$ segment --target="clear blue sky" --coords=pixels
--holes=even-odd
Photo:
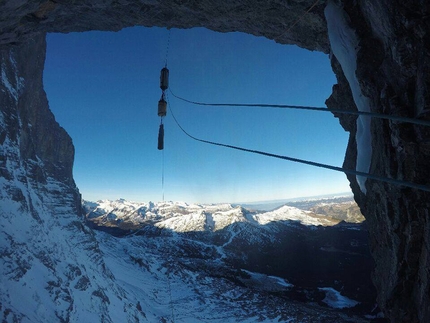
[[[76,151],[74,171],[75,180],[84,198],[90,200],[123,198],[135,201],[160,201],[162,197],[161,177],[162,169],[162,152],[157,150],[157,137],[160,120],[157,114],[157,103],[160,98],[159,73],[165,62],[168,31],[161,28],[131,28],[116,32],[94,32],[48,35],[48,46],[44,82],[50,106],[57,120],[72,137]],[[336,80],[330,67],[328,55],[304,50],[294,46],[280,45],[266,39],[240,33],[220,34],[205,29],[198,28],[186,30],[172,29],[168,57],[171,90],[176,94],[192,100],[210,102],[265,103],[322,106]],[[349,185],[344,174],[313,167],[208,145],[194,141],[184,135],[176,125],[169,112],[165,120],[165,199],[192,202],[244,202],[291,198],[349,191]],[[342,165],[348,137],[335,118],[328,113],[276,109],[199,107],[180,102],[169,94],[170,104],[178,120],[189,133],[200,138],[338,166]]]

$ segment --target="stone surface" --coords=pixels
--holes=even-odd
[[[6,0],[0,3],[0,40],[2,79],[7,78],[12,90],[2,87],[0,93],[1,114],[0,144],[4,146],[5,140],[16,140],[20,148],[19,162],[43,191],[47,178],[52,177],[62,182],[73,191],[74,203],[78,203],[79,197],[72,179],[73,147],[70,139],[58,125],[49,111],[41,80],[45,45],[42,36],[47,32],[67,32],[93,30],[115,30],[134,25],[186,28],[201,26],[220,32],[240,31],[313,50],[330,52],[324,13],[325,1],[319,2],[308,15],[302,16],[315,1],[311,0],[264,1],[246,0],[237,1],[125,0],[34,1]],[[349,19],[350,26],[356,33],[360,44],[356,74],[363,93],[370,98],[374,112],[424,118],[429,118],[430,48],[430,3],[425,0],[359,0],[342,2]],[[360,191],[354,176],[348,176],[356,199],[369,224],[372,252],[376,262],[374,281],[377,287],[379,304],[392,322],[430,322],[429,280],[430,256],[430,193],[368,180],[366,196]],[[371,132],[373,151],[370,172],[384,176],[429,185],[430,173],[430,129],[420,126],[373,119]],[[332,56],[332,65],[339,81],[327,103],[330,108],[355,109],[348,84],[336,59]],[[340,124],[351,133],[344,164],[346,168],[355,169],[357,151],[355,141],[355,118],[340,116]],[[4,179],[13,176],[6,166],[9,158],[6,151],[0,151],[0,174]],[[16,199],[25,199],[17,188],[14,194]],[[31,208],[31,200],[26,200],[27,207]]]
[[[219,32],[241,31],[274,39],[282,43],[296,43],[305,48],[327,52],[329,48],[323,13],[324,4],[317,4],[310,13],[303,17],[303,13],[312,5],[312,0],[283,1],[277,0],[255,2],[251,0],[231,1],[224,0],[220,1],[206,0],[201,1],[177,0],[162,1],[152,0],[96,0],[83,0],[70,2],[66,0],[46,1],[41,0],[29,2],[25,1],[8,0],[0,3],[0,46],[12,43],[23,42],[32,37],[35,32],[66,32],[96,30],[117,31],[123,28],[133,26],[159,26],[185,28],[198,27],[205,27]],[[290,28],[299,19],[296,25],[288,32]]]
[[[359,1],[356,6],[345,7],[360,39],[361,48],[358,54],[358,68],[357,72],[363,92],[371,98],[375,112],[413,117],[428,118],[426,112],[430,106],[428,95],[430,83],[428,78],[429,60],[429,34],[430,26],[428,18],[430,7],[428,2],[412,1],[402,2],[398,1]],[[369,180],[367,184],[367,196],[363,195],[355,185],[354,179],[350,178],[355,197],[368,221],[372,250],[376,263],[374,274],[374,281],[379,292],[379,302],[388,317],[394,322],[426,322],[430,320],[429,307],[429,255],[430,221],[428,212],[430,208],[430,193]],[[370,172],[390,178],[400,179],[419,184],[429,184],[429,152],[427,148],[430,142],[429,128],[402,123],[373,119],[371,132],[373,152]],[[348,168],[354,168],[355,154],[354,149],[350,147],[347,152],[345,162]]]
[[[0,154],[0,174],[9,180],[14,177],[14,169],[9,166],[14,162],[25,174],[26,178],[30,178],[40,185],[40,190],[44,190],[44,185],[51,179],[57,180],[70,188],[74,196],[76,211],[80,211],[80,195],[74,183],[72,172],[74,157],[74,147],[71,139],[64,129],[59,126],[49,108],[42,80],[45,59],[46,43],[44,35],[36,34],[24,44],[7,48],[0,51],[0,66],[1,72],[0,93],[1,115],[0,142],[4,149]],[[5,147],[13,145],[17,147],[18,151],[8,152]],[[27,185],[27,179],[22,179],[23,185]],[[18,177],[16,181],[22,181]]]

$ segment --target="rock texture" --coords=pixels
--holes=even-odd
[[[19,145],[20,158],[21,166],[30,171],[28,175],[42,185],[46,183],[48,177],[52,177],[73,188],[74,184],[72,173],[74,154],[74,149],[71,138],[58,124],[48,107],[48,102],[43,87],[42,79],[45,57],[46,42],[44,35],[36,35],[24,45],[0,51],[1,67],[1,81],[0,86],[2,90],[1,101],[1,110],[3,117],[3,126],[0,133],[0,143],[9,140]],[[6,177],[10,176],[3,171],[2,175]],[[4,162],[9,161],[5,158]]]
[[[55,120],[49,108],[42,82],[46,43],[44,35],[36,34],[21,45],[0,50],[0,242],[0,318],[2,322],[77,322],[94,321],[98,318],[104,322],[110,322],[118,304],[124,304],[123,318],[118,321],[143,321],[145,316],[133,306],[139,302],[134,295],[127,295],[115,281],[111,272],[108,268],[93,232],[84,225],[80,195],[72,176],[74,149],[71,139]],[[106,294],[113,295],[109,299]]]
[[[429,76],[430,60],[429,52],[430,38],[429,4],[417,1],[404,2],[390,1],[360,1],[354,6],[345,5],[345,9],[360,40],[357,75],[359,79],[363,93],[371,99],[374,112],[429,119],[430,103],[429,98],[430,80]],[[430,254],[430,196],[429,192],[400,187],[369,180],[367,184],[367,195],[361,192],[353,176],[348,176],[356,199],[368,221],[373,255],[376,261],[374,281],[379,293],[379,303],[392,322],[426,322],[430,320],[429,280]],[[373,151],[370,172],[390,178],[400,179],[421,184],[429,185],[430,129],[405,123],[392,122],[373,119],[371,129]],[[344,164],[346,168],[355,169],[356,149],[354,142],[355,124],[345,118],[341,123],[348,130],[352,132]],[[327,103],[333,107],[349,97],[345,86],[337,86]],[[345,81],[340,74],[336,72],[340,85]],[[334,61],[334,70],[338,68]]]
[[[256,2],[252,0],[231,1],[195,0],[170,0],[166,1],[148,0],[83,0],[70,2],[66,0],[44,1],[21,1],[5,0],[0,5],[0,45],[23,42],[32,37],[35,32],[66,32],[96,30],[117,31],[125,27],[134,26],[158,26],[183,28],[204,27],[220,32],[235,31],[241,31],[278,40],[284,43],[297,43],[306,48],[328,52],[329,47],[323,13],[324,3],[319,4],[294,27],[295,32],[286,32],[292,25],[309,8],[313,1],[309,0],[285,1],[280,0],[262,1]]]
[[[16,179],[15,186],[9,184],[7,193],[29,210],[33,208],[33,200],[23,194],[20,185],[30,179],[37,193],[46,190],[50,177],[62,183],[70,191],[68,202],[79,215],[79,195],[72,178],[73,148],[70,139],[58,125],[49,111],[41,80],[45,47],[43,38],[46,32],[67,32],[93,30],[115,30],[134,25],[188,28],[200,25],[221,32],[237,30],[273,39],[281,43],[296,44],[306,49],[330,52],[324,13],[326,1],[320,1],[309,14],[302,16],[315,1],[311,0],[228,1],[136,0],[25,1],[5,0],[0,3],[0,19],[1,73],[0,94],[1,113],[0,144],[4,147],[12,140],[20,149],[20,154],[13,157],[4,148],[0,152],[0,176],[6,180]],[[430,110],[429,96],[430,70],[430,3],[425,0],[365,0],[349,1],[337,2],[344,8],[349,24],[359,40],[356,75],[362,91],[370,100],[372,111],[412,117],[427,118]],[[372,252],[376,262],[374,280],[377,287],[380,306],[392,322],[430,322],[430,240],[430,193],[367,180],[367,195],[361,192],[355,178],[350,176],[349,180],[357,201],[369,224]],[[403,123],[375,120],[371,123],[372,151],[370,173],[429,185],[430,129]],[[336,57],[332,55],[332,66],[339,80],[326,104],[333,108],[356,109],[349,87]],[[341,116],[340,123],[351,134],[345,158],[345,167],[356,169],[356,124],[354,118]],[[20,176],[13,168],[25,170],[26,176]]]

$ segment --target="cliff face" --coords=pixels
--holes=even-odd
[[[360,48],[357,54],[357,74],[363,95],[368,96],[372,112],[427,119],[429,115],[430,63],[430,38],[429,4],[424,2],[362,1],[354,6],[345,6],[346,13],[359,39]],[[356,199],[369,224],[372,252],[376,262],[373,278],[379,294],[378,299],[386,314],[393,322],[425,322],[430,319],[429,286],[430,193],[369,180],[366,184],[367,192],[363,193],[353,176],[348,176]],[[372,152],[369,171],[370,173],[420,184],[429,184],[430,128],[397,122],[372,119],[370,130]],[[351,139],[346,154],[344,167],[352,169],[356,168],[357,152],[354,137],[356,130],[356,124],[344,118],[341,122],[345,129],[351,131]],[[342,86],[343,77],[337,73],[340,86],[334,87],[334,93],[327,103],[330,108],[348,99],[347,86]]]
[[[118,1],[86,0],[71,3],[67,1],[23,1],[5,0],[0,5],[0,46],[1,52],[0,113],[0,174],[3,187],[1,195],[10,197],[28,210],[34,209],[35,197],[24,194],[23,186],[30,186],[39,197],[52,188],[52,179],[62,184],[68,195],[64,202],[79,215],[80,211],[80,198],[72,177],[73,146],[69,137],[57,124],[49,110],[42,84],[42,77],[45,47],[44,36],[45,32],[66,32],[92,30],[115,30],[134,25],[186,28],[201,26],[222,32],[235,30],[266,37],[281,43],[295,44],[308,49],[332,53],[332,65],[339,81],[327,103],[330,109],[367,109],[374,112],[428,119],[430,71],[430,4],[424,0],[338,1],[321,1],[304,15],[314,2],[310,0],[282,1],[277,0],[265,1],[244,0],[240,1],[184,1],[122,0]],[[355,197],[369,224],[372,252],[376,262],[374,280],[377,287],[380,307],[393,322],[430,322],[429,276],[430,260],[430,193],[369,180],[358,182],[354,175],[349,177]],[[405,123],[376,120],[357,120],[352,117],[339,116],[341,125],[351,133],[344,164],[347,169],[363,169],[378,175],[429,185],[430,129]],[[349,49],[353,59],[346,62],[333,38],[339,25],[350,34],[353,44]],[[14,146],[19,150],[6,148]],[[351,71],[351,63],[356,65]]]
[[[0,51],[1,72],[0,93],[1,110],[0,115],[0,143],[3,149],[0,154],[0,173],[4,180],[2,192],[3,197],[9,196],[15,201],[21,204],[23,209],[31,210],[33,204],[32,197],[25,194],[25,188],[34,187],[36,191],[45,192],[49,190],[49,182],[55,180],[67,187],[72,201],[72,206],[78,215],[80,211],[80,196],[73,179],[72,172],[74,153],[74,149],[71,138],[56,122],[53,115],[49,109],[46,95],[43,89],[42,77],[45,57],[46,44],[44,35],[33,35],[32,39],[21,45],[7,48]]]
[[[125,296],[123,290],[113,282],[112,274],[107,268],[93,232],[83,225],[80,195],[72,176],[74,149],[71,139],[55,120],[49,108],[42,82],[42,76],[45,57],[45,36],[35,34],[23,44],[0,50],[0,233],[0,319],[5,322],[69,322],[73,314],[76,321],[94,321],[109,315],[109,308],[106,304],[106,293],[112,293],[110,301],[135,305],[138,301],[131,295]],[[124,321],[143,320],[144,316],[131,306],[124,310]]]

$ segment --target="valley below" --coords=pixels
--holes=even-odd
[[[159,322],[204,322],[208,321],[243,322],[385,322],[376,304],[376,292],[371,280],[371,272],[374,265],[370,255],[366,223],[357,206],[350,196],[315,200],[292,201],[271,211],[263,211],[238,205],[224,204],[188,204],[183,202],[137,203],[122,200],[112,201],[84,202],[87,225],[97,231],[96,235],[105,260],[118,282],[139,289],[145,289],[145,295],[153,289],[153,297],[161,299],[168,314]]]

